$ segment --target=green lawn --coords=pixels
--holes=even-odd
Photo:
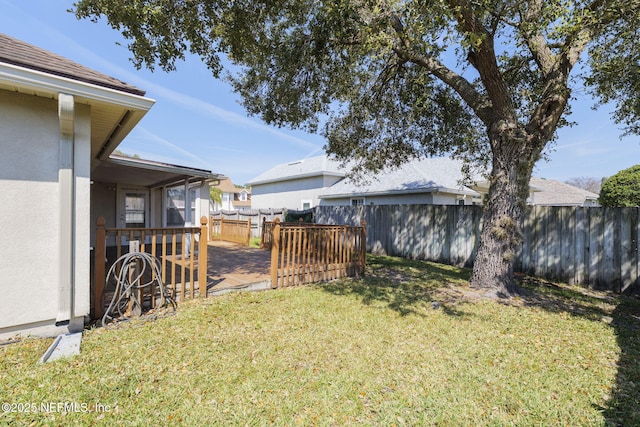
[[[175,315],[108,329],[86,331],[80,356],[43,365],[35,364],[52,340],[28,340],[0,348],[0,401],[14,403],[70,402],[87,405],[88,412],[0,413],[0,424],[32,425],[214,425],[339,426],[348,425],[539,426],[640,425],[640,326],[638,301],[551,284],[526,283],[524,295],[507,305],[477,298],[466,286],[467,271],[437,264],[370,256],[366,278],[295,289],[233,294],[180,304]],[[108,408],[108,412],[92,412],[96,404]]]

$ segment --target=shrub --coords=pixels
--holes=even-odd
[[[599,197],[599,201],[602,206],[619,207],[631,207],[640,206],[640,165],[636,165],[632,167],[619,172],[604,181]]]

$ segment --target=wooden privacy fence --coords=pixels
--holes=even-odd
[[[299,223],[289,223],[281,224],[277,218],[272,227],[271,250],[271,280],[273,288],[293,286],[364,274],[366,262],[366,223],[358,226],[309,224]]]
[[[210,220],[210,240],[221,240],[249,245],[251,234],[251,219],[243,220],[235,220],[220,218],[215,218],[211,215]]]
[[[106,273],[114,262],[129,251],[129,242],[139,241],[139,251],[147,253],[160,261],[161,279],[166,289],[177,302],[187,298],[206,297],[207,291],[207,245],[208,239],[207,218],[202,216],[200,227],[157,228],[105,228],[105,219],[101,217],[97,219],[96,244],[94,266],[93,318],[100,318],[108,301],[103,297],[113,291],[114,283],[106,283]],[[150,308],[155,308],[159,302],[158,295],[159,290],[151,286],[143,297]]]
[[[526,211],[523,232],[523,241],[515,262],[516,271],[548,279],[619,292],[640,292],[640,208],[555,207],[529,206]],[[476,256],[482,224],[482,206],[399,205],[352,206],[323,206],[315,208],[317,222],[329,224],[335,223],[356,224],[365,219],[367,224],[367,248],[370,252],[438,262],[467,267],[472,266]]]
[[[251,238],[261,238],[263,220],[274,222],[273,221],[278,217],[282,221],[284,220],[286,209],[253,209],[249,210],[246,209],[242,210],[220,210],[213,212],[210,216],[212,221],[216,219],[247,220],[251,220]]]

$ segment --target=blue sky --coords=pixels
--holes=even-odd
[[[227,82],[214,79],[209,71],[197,57],[188,57],[185,62],[178,62],[176,72],[136,70],[120,34],[103,21],[96,24],[87,20],[79,21],[67,11],[74,2],[65,0],[1,0],[0,31],[137,86],[147,92],[147,96],[156,100],[156,104],[120,146],[120,150],[149,159],[208,169],[229,176],[235,183],[242,184],[277,164],[322,154],[324,141],[321,136],[267,126],[258,119],[247,116]],[[593,101],[584,93],[573,93],[579,98],[573,106],[574,113],[570,118],[578,125],[560,130],[558,141],[547,162],[540,161],[533,173],[544,178],[564,180],[574,177],[606,177],[640,162],[640,137],[635,136],[619,139],[620,131],[610,118],[607,107],[592,112]]]

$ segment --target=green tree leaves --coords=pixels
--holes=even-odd
[[[484,287],[509,283],[513,265],[506,254],[517,251],[518,233],[532,169],[560,127],[567,124],[572,89],[583,90],[585,81],[602,102],[614,101],[618,107],[614,117],[630,132],[640,132],[640,0],[526,0],[233,0],[79,0],[75,7],[77,18],[105,19],[128,39],[135,64],[171,70],[187,51],[201,56],[217,78],[221,76],[221,58],[228,58],[236,67],[229,77],[248,112],[271,124],[321,132],[327,139],[327,151],[341,160],[356,160],[356,169],[376,171],[387,166],[397,166],[413,157],[449,154],[492,165],[484,223],[487,231],[501,226],[507,217],[515,223],[500,239],[488,232],[482,236],[479,259],[471,281]],[[589,67],[581,67],[580,61],[585,52],[590,58]],[[504,286],[496,294],[507,294],[514,287]],[[494,269],[480,275],[479,269]]]

